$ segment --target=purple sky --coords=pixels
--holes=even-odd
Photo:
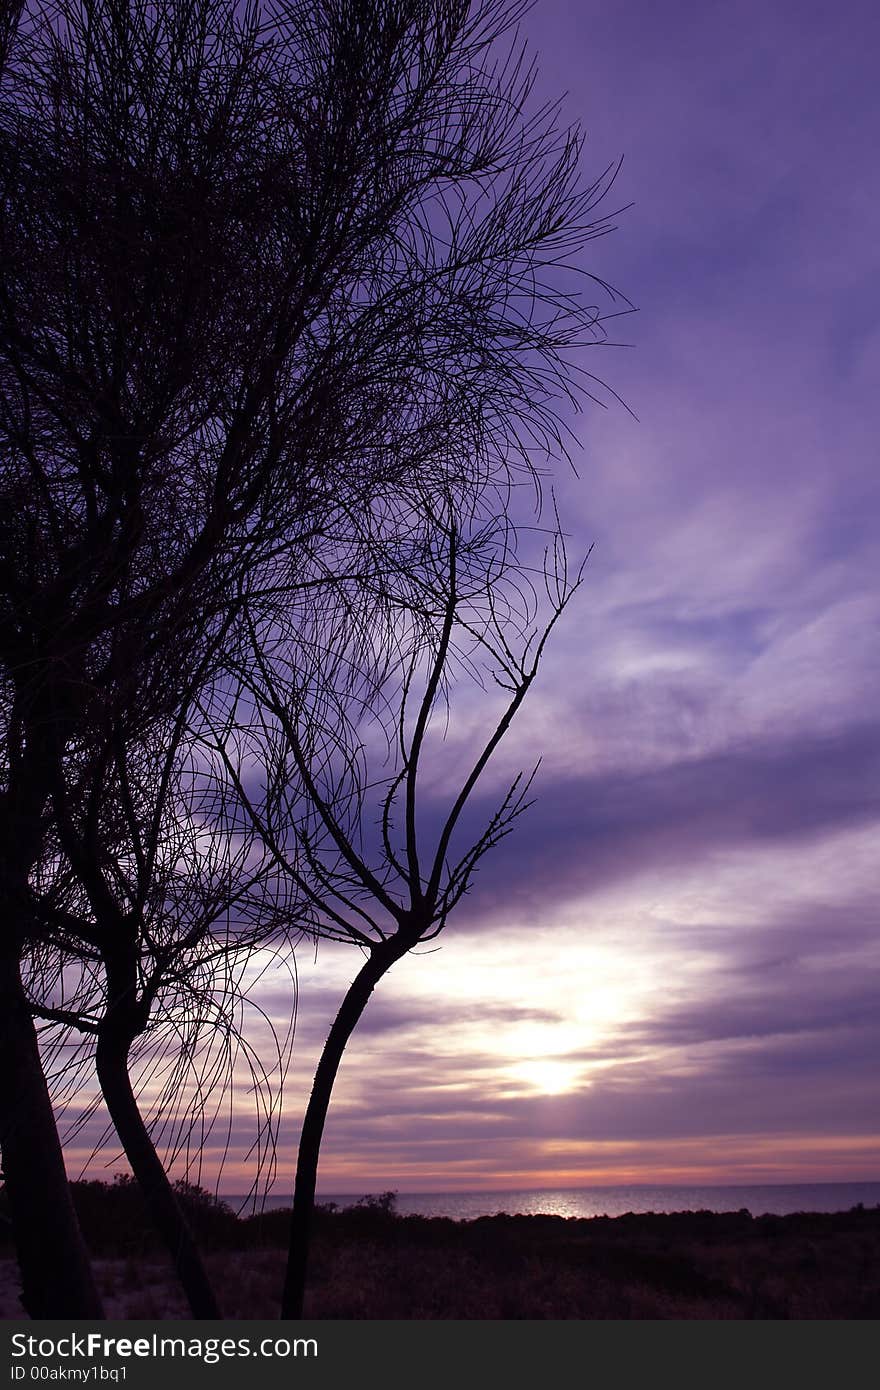
[[[594,1182],[880,1180],[878,950],[880,788],[877,383],[880,360],[880,227],[876,151],[880,127],[876,75],[880,12],[869,2],[620,0],[601,4],[539,0],[526,28],[540,52],[543,91],[569,90],[566,112],[587,128],[586,173],[625,154],[614,205],[635,201],[612,236],[587,248],[587,263],[640,306],[620,332],[635,348],[594,352],[584,361],[623,395],[639,422],[615,406],[580,417],[579,481],[561,476],[562,513],[577,542],[597,541],[586,586],[566,616],[523,717],[485,788],[487,796],[511,769],[544,754],[536,807],[493,857],[435,953],[405,960],[378,989],[345,1061],[327,1128],[319,1186],[324,1192],[580,1185]],[[300,962],[301,1012],[277,1192],[291,1184],[296,1126],[311,1064],[356,957],[330,945]],[[282,1014],[290,993],[262,984],[262,1002]],[[437,790],[456,753],[454,732],[439,755]],[[234,1164],[221,1186],[244,1190]]]

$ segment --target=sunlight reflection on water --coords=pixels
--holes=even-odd
[[[880,1182],[857,1183],[673,1187],[661,1186],[632,1186],[547,1190],[513,1190],[498,1192],[399,1193],[396,1204],[397,1213],[468,1219],[505,1212],[509,1214],[554,1214],[566,1217],[616,1216],[627,1212],[724,1211],[748,1210],[754,1217],[767,1213],[782,1215],[800,1211],[827,1212],[847,1210],[860,1203],[866,1206],[880,1205]],[[317,1200],[347,1206],[357,1202],[359,1194],[320,1194]],[[266,1210],[290,1206],[290,1196],[275,1191],[265,1201]],[[231,1196],[224,1199],[237,1211],[246,1199]]]

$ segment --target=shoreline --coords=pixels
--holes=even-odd
[[[685,1210],[708,1210],[718,1213],[746,1208],[752,1216],[792,1214],[801,1211],[830,1213],[845,1211],[860,1203],[866,1206],[880,1205],[880,1180],[811,1183],[745,1183],[682,1185],[641,1183],[534,1189],[520,1187],[423,1191],[394,1191],[396,1214],[468,1220],[485,1215],[556,1215],[585,1218],[654,1212],[671,1214]],[[371,1200],[360,1190],[342,1193],[330,1191],[317,1195],[317,1204],[344,1207]],[[291,1208],[291,1194],[282,1190],[268,1194],[256,1211],[273,1212]],[[253,1198],[241,1193],[220,1194],[218,1200],[245,1216],[253,1212]]]

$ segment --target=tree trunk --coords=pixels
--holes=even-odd
[[[323,1132],[333,1087],[344,1050],[377,982],[409,947],[392,938],[374,949],[348,989],[328,1035],[316,1070],[309,1102],[305,1113],[298,1152],[288,1262],[282,1301],[281,1318],[302,1318],[318,1163]]]
[[[110,1115],[135,1177],[141,1189],[152,1221],[170,1253],[176,1273],[184,1290],[194,1319],[221,1319],[222,1315],[194,1238],[142,1117],[131,1083],[128,1067],[129,1038],[112,1027],[99,1033],[96,1055],[97,1074]]]
[[[78,1223],[64,1166],[63,1154],[38,1048],[36,1030],[21,984],[17,954],[8,941],[0,955],[0,1148],[23,1287],[22,1302],[30,1318],[101,1319],[104,1315],[89,1256]]]

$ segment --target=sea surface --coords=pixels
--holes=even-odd
[[[859,1182],[780,1185],[702,1186],[657,1186],[639,1185],[547,1190],[522,1190],[433,1193],[398,1193],[395,1208],[400,1215],[440,1216],[463,1220],[500,1213],[517,1214],[551,1213],[567,1217],[617,1216],[626,1213],[697,1211],[729,1212],[747,1209],[751,1215],[846,1211],[859,1204],[869,1207],[880,1205],[880,1182]],[[318,1193],[318,1203],[334,1202],[341,1207],[353,1205],[361,1194]],[[276,1191],[265,1198],[264,1210],[280,1209],[291,1205],[290,1194]],[[253,1210],[253,1200],[240,1196],[226,1196],[222,1199],[244,1216]]]

